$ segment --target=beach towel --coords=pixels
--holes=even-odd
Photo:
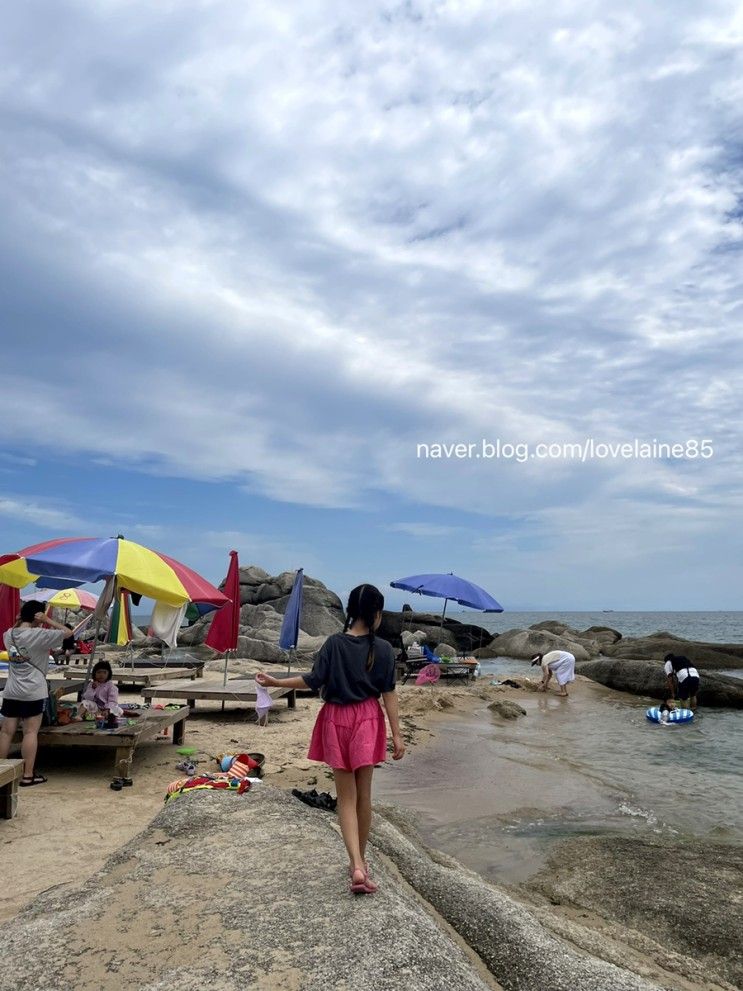
[[[183,621],[188,603],[177,606],[172,606],[166,603],[157,601],[153,610],[150,623],[151,633],[171,647],[176,646],[178,632]]]
[[[176,798],[183,794],[193,791],[206,790],[228,791],[237,794],[242,794],[250,789],[252,783],[245,779],[230,778],[224,774],[203,774],[173,781],[168,787],[165,802]]]

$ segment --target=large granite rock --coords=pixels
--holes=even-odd
[[[639,839],[613,836],[570,839],[560,843],[550,858],[548,866],[530,881],[530,886],[546,895],[553,903],[596,914],[620,927],[623,938],[631,943],[635,949],[694,982],[693,987],[743,986],[743,899],[741,895],[743,875],[743,850],[740,846],[661,839]],[[605,937],[613,937],[603,922],[600,929]]]
[[[610,688],[656,699],[664,699],[667,695],[667,684],[662,662],[639,659],[600,658],[579,664],[576,669],[578,673]],[[711,672],[705,672],[701,676],[699,704],[703,706],[743,708],[743,680]]]
[[[595,642],[601,646],[616,643],[622,639],[622,634],[613,628],[600,626],[592,626],[583,631],[579,631],[572,627],[559,621],[549,620],[530,625],[531,630],[546,631],[574,642],[585,643],[592,646]]]
[[[101,991],[102,987],[114,991],[240,991],[244,989],[334,991],[362,988],[384,991],[490,991],[496,986],[515,991],[658,991],[659,985],[575,947],[577,925],[568,939],[557,938],[530,910],[450,859],[427,852],[388,820],[376,817],[370,859],[381,890],[374,896],[350,898],[344,851],[333,816],[307,807],[284,793],[262,786],[244,796],[202,792],[184,796],[167,806],[146,829],[106,862],[105,867],[84,884],[48,889],[3,930],[2,985],[20,991]],[[311,857],[296,854],[298,838]],[[396,866],[389,868],[380,851]]]
[[[484,649],[475,650],[476,657],[492,657],[497,656],[528,660],[538,653],[546,653],[553,650],[563,650],[572,653],[579,662],[598,655],[600,647],[596,641],[587,641],[579,642],[543,629],[531,629],[525,630],[513,629],[499,635]]]
[[[687,656],[699,670],[742,669],[743,665],[743,644],[720,644],[686,640],[665,631],[660,631],[645,637],[639,638],[624,638],[618,643],[602,646],[602,652],[609,657],[636,659],[640,658],[661,661],[670,652]]]
[[[287,654],[278,647],[280,630],[294,580],[295,572],[285,572],[273,577],[255,565],[240,569],[241,610],[238,643],[238,655],[265,663],[286,664]],[[328,589],[318,580],[305,575],[300,635],[297,650],[298,655],[307,658],[319,648],[326,637],[343,629],[344,612],[340,598]],[[211,613],[179,634],[179,644],[189,647],[203,643],[215,614]]]
[[[404,632],[418,632],[424,634],[424,642],[433,648],[438,644],[444,643],[456,648],[457,652],[471,653],[478,647],[486,646],[492,642],[494,635],[483,628],[473,624],[465,624],[448,618],[444,618],[443,629],[441,622],[441,616],[433,613],[419,613],[411,611],[399,612],[384,610],[379,635],[386,639],[398,650],[402,645]]]

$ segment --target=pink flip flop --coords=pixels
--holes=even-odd
[[[356,894],[371,894],[377,892],[377,886],[373,884],[365,873],[360,869],[355,869],[351,877],[350,888],[351,893]]]

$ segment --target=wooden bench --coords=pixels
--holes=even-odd
[[[77,679],[70,679],[65,676],[63,678],[51,676],[47,678],[52,693],[59,699],[66,695],[76,694],[84,688],[85,680],[78,675]],[[0,692],[5,687],[8,677],[4,674],[0,674]]]
[[[16,812],[18,802],[19,782],[23,775],[24,760],[20,759],[1,759],[0,764],[0,817],[8,820],[13,818]]]
[[[82,747],[115,748],[114,760],[115,774],[127,777],[131,776],[131,766],[135,749],[139,744],[156,739],[166,728],[173,727],[172,744],[181,745],[185,738],[185,723],[190,711],[188,707],[182,706],[175,709],[147,709],[129,724],[110,730],[96,729],[94,721],[75,722],[63,726],[43,727],[39,730],[38,739],[40,747]],[[16,740],[21,738],[19,733]]]
[[[254,679],[238,679],[228,680],[225,685],[224,680],[210,681],[201,679],[198,683],[187,680],[152,686],[142,690],[142,696],[149,701],[153,699],[174,699],[187,701],[189,708],[194,710],[197,700],[233,701],[240,702],[255,702],[257,698]],[[286,698],[289,709],[296,709],[296,690],[272,687],[267,690],[272,699]]]
[[[167,680],[182,680],[186,679],[193,680],[203,676],[203,665],[199,667],[159,668],[116,667],[112,669],[112,680],[121,686],[130,685],[149,687]],[[67,668],[64,672],[64,677],[72,679],[79,676],[79,669]]]

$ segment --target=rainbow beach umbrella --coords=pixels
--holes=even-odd
[[[23,601],[37,600],[43,602],[52,607],[68,610],[79,610],[94,611],[98,602],[98,595],[79,588],[68,588],[56,591],[52,589],[39,590],[32,594],[23,595]]]
[[[65,579],[75,582],[115,581],[116,586],[177,607],[189,602],[204,602],[219,607],[230,601],[224,594],[191,569],[167,556],[119,536],[115,538],[62,538],[30,546],[15,553],[0,556],[0,582],[19,589],[41,577]]]

